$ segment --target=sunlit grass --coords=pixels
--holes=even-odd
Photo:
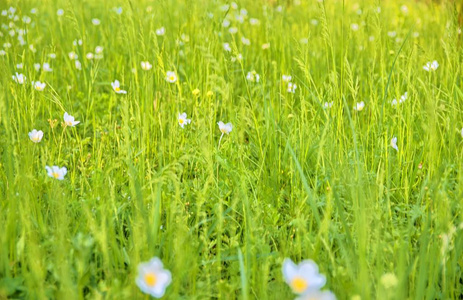
[[[172,0],[154,1],[0,1],[0,33],[0,201],[0,298],[51,299],[147,299],[136,283],[139,264],[158,256],[173,278],[164,295],[168,299],[291,299],[295,297],[281,270],[285,257],[298,263],[306,259],[314,260],[327,281],[323,289],[333,291],[339,299],[461,299],[463,295],[463,206],[463,119],[461,7],[456,4],[425,1],[248,1],[232,2]],[[76,119],[62,119],[65,112]]]

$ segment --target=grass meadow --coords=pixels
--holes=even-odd
[[[41,0],[0,0],[0,299],[149,299],[136,282],[140,264],[157,256],[171,273],[171,282],[165,289],[164,299],[295,299],[295,288],[281,271],[285,257],[297,263],[311,259],[327,279],[322,289],[338,299],[463,299],[463,78],[463,5],[458,1],[350,1],[258,0],[227,1],[158,0]],[[34,129],[43,131],[43,136],[30,133]]]

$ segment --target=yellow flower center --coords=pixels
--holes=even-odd
[[[223,128],[219,130],[223,133],[227,133],[227,130],[224,128]]]
[[[35,142],[38,142],[39,141],[39,137],[37,136],[35,137],[34,137],[31,139]]]
[[[115,87],[115,91],[117,92],[121,90],[120,87]]]
[[[170,81],[174,81],[175,79],[175,77],[171,75],[169,78]]]
[[[157,276],[153,273],[146,273],[144,276],[145,283],[150,287],[152,287],[156,284],[157,280]]]
[[[301,293],[305,291],[307,289],[308,285],[307,281],[304,279],[300,277],[295,277],[291,282],[290,287],[291,285],[291,287],[295,293]]]
[[[59,174],[55,172],[53,172],[52,175],[56,180],[59,176]]]
[[[71,121],[67,121],[64,123],[68,126],[72,126],[73,125]]]
[[[182,124],[184,123],[184,119],[179,119],[179,123]]]

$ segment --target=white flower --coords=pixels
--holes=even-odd
[[[49,63],[43,63],[43,66],[42,67],[45,72],[52,72],[52,68],[51,68]]]
[[[185,112],[181,114],[179,112],[178,116],[178,120],[179,124],[183,129],[185,127],[183,126],[191,123],[191,119],[187,119],[187,115]]]
[[[171,71],[167,71],[166,74],[166,81],[170,82],[171,83],[175,83],[177,81],[177,77],[175,73],[176,72]]]
[[[354,110],[358,111],[362,111],[364,109],[365,105],[366,104],[362,101],[355,104],[357,105],[354,106]]]
[[[230,52],[232,51],[232,49],[229,44],[230,43],[223,43],[223,47],[225,51]]]
[[[41,81],[36,81],[34,82],[33,80],[32,84],[34,88],[38,91],[43,91],[46,86],[46,84],[44,83],[39,82]]]
[[[118,94],[127,94],[127,91],[121,89],[120,86],[120,82],[117,80],[115,80],[115,81],[111,83],[111,85],[114,91]]]
[[[222,135],[224,134],[228,134],[232,131],[233,127],[231,123],[227,123],[225,124],[221,121],[220,121],[216,124],[218,124],[219,128],[222,133]]]
[[[242,37],[241,40],[244,45],[250,45],[251,44],[249,39],[248,39],[244,37]]]
[[[156,29],[156,35],[161,36],[163,36],[165,33],[165,28],[163,27]]]
[[[152,67],[152,66],[149,61],[142,61],[141,64],[141,68],[146,71],[150,70]]]
[[[330,291],[314,291],[303,295],[295,299],[296,300],[336,300],[336,297],[334,293]]]
[[[28,133],[30,140],[35,143],[39,143],[42,140],[43,136],[43,132],[41,130],[37,131],[38,130],[34,129],[32,131]]]
[[[123,10],[123,8],[121,7],[114,7],[113,9],[116,13],[117,14],[119,15],[122,14]]]
[[[68,53],[69,58],[72,60],[78,59],[78,55],[73,51],[72,51]]]
[[[45,167],[48,173],[48,176],[59,180],[63,180],[65,175],[67,174],[67,168],[65,167],[60,168],[57,166],[53,166],[51,167],[47,166]]]
[[[287,91],[291,93],[295,93],[295,91],[297,87],[297,85],[291,82],[288,83]]]
[[[92,24],[96,26],[100,25],[100,23],[101,23],[99,19],[95,18],[92,19]]]
[[[24,64],[20,63],[16,65],[16,68],[19,69],[23,69],[23,65]]]
[[[292,77],[291,75],[282,75],[282,80],[285,82],[289,83],[291,81]]]
[[[393,99],[391,102],[391,105],[394,107],[396,107],[398,103],[397,99]]]
[[[89,60],[92,60],[94,58],[94,54],[90,52],[86,54],[86,58]]]
[[[81,45],[83,44],[82,39],[78,39],[80,40],[74,40],[73,43],[74,46],[76,46],[78,45],[76,44]]]
[[[229,30],[229,33],[232,34],[236,34],[238,31],[239,30],[235,27],[231,27]]]
[[[26,77],[21,73],[22,74],[18,74],[16,71],[16,74],[12,76],[13,80],[19,84],[24,84],[26,80]]]
[[[0,56],[2,56],[6,55],[6,51],[2,50],[0,50]]]
[[[41,67],[40,63],[35,63],[34,65],[34,69],[38,72],[39,71]]]
[[[222,23],[222,26],[226,28],[227,27],[229,27],[230,23],[231,22],[227,19],[224,19]]]
[[[296,265],[290,258],[286,258],[283,263],[282,271],[284,279],[289,286],[290,286],[294,293],[301,295],[311,293],[317,292],[326,284],[326,279],[324,275],[319,273],[317,264],[311,260],[305,260],[298,265]]]
[[[439,66],[438,62],[435,60],[432,62],[427,62],[425,66],[423,66],[423,69],[429,72],[432,71],[436,71]]]
[[[58,9],[57,11],[57,15],[60,16],[62,16],[64,14],[64,10],[62,9]]]
[[[10,48],[11,47],[11,43],[7,42],[3,44],[3,47],[6,48]]]
[[[391,140],[391,147],[398,151],[399,151],[397,144],[397,137],[393,137]]]
[[[359,25],[355,23],[351,24],[351,29],[354,31],[358,31],[359,27]]]
[[[81,122],[79,121],[75,121],[75,118],[67,113],[68,112],[65,112],[63,117],[65,125],[68,126],[73,127],[78,124]]]
[[[323,106],[324,110],[325,109],[331,108],[334,102],[332,101],[330,102],[325,102]]]
[[[95,51],[96,54],[102,54],[104,49],[103,48],[102,46],[96,46]]]
[[[463,129],[462,127],[461,132],[462,138],[463,136]]]
[[[405,92],[400,98],[399,103],[401,103],[405,102],[405,101],[408,97],[408,92]]]
[[[260,77],[259,74],[256,73],[256,71],[251,71],[253,72],[248,72],[246,78],[248,81],[253,82],[259,82]]]
[[[163,265],[160,259],[155,257],[148,262],[144,263],[140,263],[138,267],[138,277],[136,278],[136,282],[137,286],[141,289],[141,291],[152,296],[156,298],[161,298],[165,293],[166,288],[170,285],[172,279],[170,271],[163,268]]]
[[[54,53],[50,53],[48,56],[49,58],[54,59],[56,58],[56,54]]]
[[[77,70],[81,70],[82,68],[81,64],[79,60],[75,60],[75,66]]]
[[[389,37],[393,38],[396,37],[397,34],[396,31],[390,31],[387,33]]]

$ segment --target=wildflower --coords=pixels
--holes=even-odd
[[[92,24],[96,26],[100,25],[100,23],[101,23],[99,19],[95,18],[92,19]]]
[[[75,60],[75,66],[77,70],[81,70],[82,68],[81,64],[79,60]]]
[[[230,52],[232,51],[232,49],[229,44],[230,43],[223,43],[223,47],[225,51]]]
[[[94,54],[90,52],[86,54],[86,58],[89,60],[92,60],[94,58]]]
[[[34,69],[38,72],[39,71],[41,67],[40,63],[35,63],[34,65]]]
[[[260,21],[258,19],[254,18],[250,18],[249,21],[251,23],[249,24],[254,26],[259,25]]]
[[[397,151],[399,151],[397,144],[397,137],[393,137],[391,140],[391,144],[390,142],[392,148],[393,148]]]
[[[136,282],[137,286],[141,289],[141,291],[152,296],[156,298],[161,298],[165,293],[166,288],[169,286],[172,280],[170,271],[163,268],[163,265],[160,259],[155,257],[148,262],[139,264],[138,269],[138,277],[136,278]]]
[[[354,106],[354,110],[358,111],[362,111],[364,109],[365,105],[366,104],[362,101],[355,104],[357,105]]]
[[[34,82],[33,80],[32,84],[34,88],[38,91],[43,91],[46,86],[46,84],[44,83],[39,82],[41,81],[36,81]]]
[[[73,127],[78,124],[81,122],[79,121],[75,121],[75,118],[67,113],[68,112],[65,112],[63,117],[65,125],[68,126]]]
[[[229,33],[232,34],[236,34],[238,31],[239,30],[235,27],[231,27],[229,30]]]
[[[114,10],[116,14],[121,15],[123,11],[123,8],[121,7],[114,7],[113,10]]]
[[[359,25],[355,23],[351,24],[351,29],[354,31],[358,31],[359,27]]]
[[[176,72],[171,71],[167,71],[166,74],[166,80],[171,83],[175,83],[177,81],[177,77],[175,73]]]
[[[36,129],[33,129],[32,131],[28,133],[30,140],[35,143],[39,143],[42,140],[43,136],[43,131],[39,130],[38,132]]]
[[[259,82],[260,77],[259,74],[256,73],[256,71],[252,71],[247,73],[246,79],[251,82]]]
[[[462,127],[461,132],[462,138],[463,136],[463,129]]]
[[[101,46],[96,46],[95,51],[96,54],[102,54],[103,52],[103,47]]]
[[[393,288],[394,287],[398,284],[398,280],[395,274],[391,273],[385,273],[381,278],[381,284],[387,289]]]
[[[127,94],[127,91],[121,89],[120,86],[120,82],[117,80],[115,80],[115,81],[111,83],[111,85],[114,91],[118,94]]]
[[[16,71],[16,74],[12,76],[13,80],[19,84],[24,84],[26,80],[26,76],[25,76],[21,73],[22,74],[18,74]]]
[[[262,49],[265,50],[269,48],[270,48],[270,43],[264,43],[266,44],[262,44]]]
[[[232,57],[230,58],[232,62],[239,61],[243,60],[242,59],[242,55],[240,52],[236,57]]]
[[[288,83],[287,91],[291,93],[295,93],[295,91],[297,87],[297,85],[291,82]]]
[[[78,55],[73,51],[72,51],[68,53],[68,55],[71,60],[75,60],[78,59]]]
[[[432,62],[427,62],[425,66],[423,66],[423,69],[429,72],[432,71],[436,71],[439,66],[438,62],[435,60]]]
[[[393,38],[396,37],[397,33],[396,31],[390,31],[387,33],[389,37]]]
[[[222,21],[222,26],[226,28],[229,27],[230,23],[231,22],[227,19],[224,19],[223,23]]]
[[[0,56],[2,56],[6,55],[6,51],[4,50],[0,50]]]
[[[163,27],[156,29],[156,35],[161,36],[163,36],[165,33],[165,28]]]
[[[289,83],[291,81],[292,77],[291,75],[282,75],[282,80],[285,82]]]
[[[191,119],[187,119],[187,115],[184,111],[184,113],[178,114],[178,119],[179,125],[183,128],[185,127],[183,126],[191,123]]]
[[[333,103],[333,101],[329,102],[325,102],[323,106],[324,109],[328,109],[332,107]]]
[[[400,98],[399,103],[401,103],[405,102],[405,101],[408,97],[408,92],[405,92]]]
[[[43,63],[42,69],[46,72],[52,72],[52,68],[51,68],[49,63]]]
[[[58,9],[57,11],[57,15],[60,16],[62,16],[64,14],[64,10],[62,9]]]
[[[19,69],[23,69],[23,63],[20,63],[16,65],[16,68]]]
[[[83,44],[82,39],[78,39],[80,40],[74,40],[73,43],[74,46],[77,46],[77,44],[81,46]]]
[[[208,91],[206,95],[208,97],[212,97],[214,95],[213,91]],[[463,135],[463,128],[462,130],[462,137]]]
[[[219,128],[222,133],[222,135],[224,134],[228,134],[232,131],[233,127],[231,123],[224,124],[222,121],[220,121],[216,124],[218,124]]]
[[[192,93],[196,98],[200,93],[200,90],[197,88],[193,90]]]
[[[301,295],[317,292],[325,285],[326,279],[324,275],[319,273],[317,264],[311,260],[305,260],[298,265],[296,265],[290,258],[286,258],[283,263],[282,271],[284,279],[291,288],[294,293]]]
[[[142,61],[141,64],[141,68],[146,71],[150,70],[152,67],[152,66],[149,61]]]
[[[248,39],[244,37],[242,37],[241,40],[244,45],[250,45],[251,44],[249,39]]]
[[[52,59],[55,59],[56,58],[56,54],[55,53],[52,53],[48,54],[48,57]]]
[[[47,166],[45,167],[48,173],[48,176],[59,180],[63,180],[65,175],[67,174],[67,168],[65,167],[60,168],[57,166],[53,166],[51,167]]]

